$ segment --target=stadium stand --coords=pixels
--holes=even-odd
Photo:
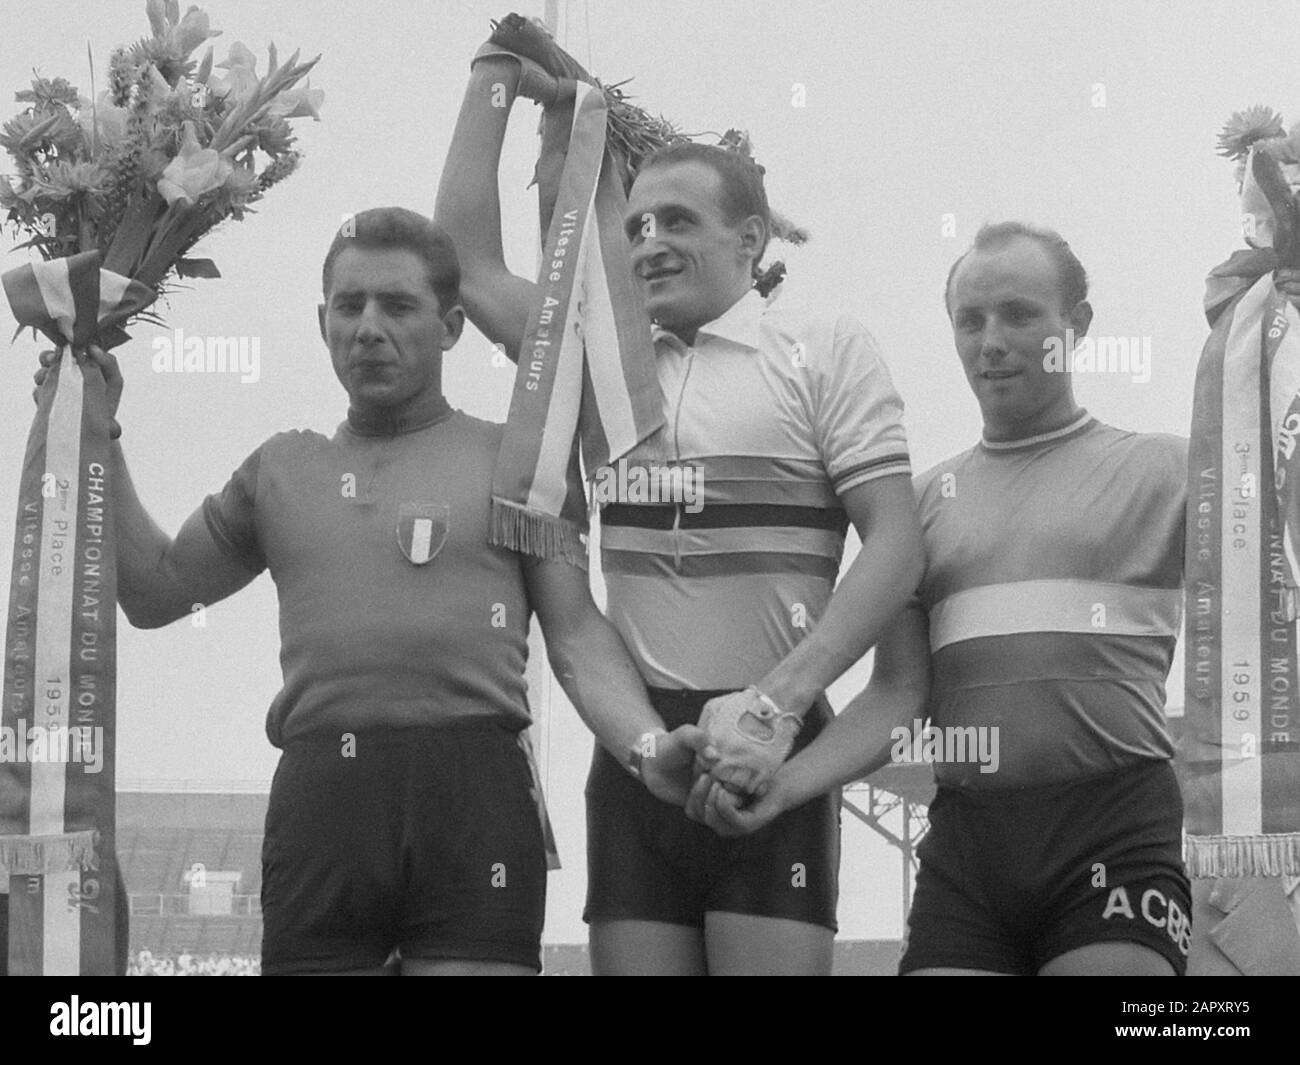
[[[117,849],[128,891],[131,914],[130,948],[133,959],[146,950],[156,959],[189,956],[256,957],[260,952],[261,839],[267,800],[265,785],[227,785],[220,790],[184,782],[152,782],[128,784],[118,791]]]

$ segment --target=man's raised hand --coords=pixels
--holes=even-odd
[[[88,364],[97,367],[105,380],[111,427],[111,436],[115,439],[120,436],[121,430],[116,418],[124,383],[116,357],[94,344],[83,351],[73,351],[77,363],[84,366]],[[66,348],[44,350],[38,355],[40,366],[33,376],[36,386],[33,392],[33,400],[39,402],[39,390],[47,378],[51,367],[55,365]]]

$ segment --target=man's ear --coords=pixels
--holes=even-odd
[[[1087,300],[1082,300],[1070,311],[1069,320],[1076,338],[1086,335],[1093,316],[1093,310]]]
[[[465,322],[465,312],[460,304],[456,304],[441,315],[444,332],[441,347],[444,351],[449,350],[455,345],[462,334]]]
[[[324,303],[318,304],[318,318],[319,330],[322,338],[328,346],[328,340],[326,332],[326,307]]]
[[[750,215],[740,224],[739,231],[740,244],[743,251],[756,265],[763,249],[768,235],[766,226],[759,215]]]

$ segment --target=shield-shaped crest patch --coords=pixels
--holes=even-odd
[[[404,556],[415,565],[424,565],[437,555],[446,542],[449,529],[449,508],[448,504],[426,503],[402,503],[399,508],[396,532],[399,546]]]

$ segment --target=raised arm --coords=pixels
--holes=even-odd
[[[510,358],[516,362],[536,291],[536,283],[511,273],[505,263],[502,242],[498,173],[502,144],[520,79],[520,64],[509,58],[488,56],[474,62],[439,185],[434,218],[453,238],[460,262],[462,302],[471,321],[493,342],[501,344]]]
[[[120,443],[114,442],[113,449],[119,602],[132,625],[141,628],[158,628],[191,614],[196,605],[210,605],[238,591],[254,580],[256,573],[231,559],[214,541],[200,509],[191,514],[174,539],[158,526],[143,507],[134,488]]]
[[[251,582],[257,574],[233,560],[215,543],[200,510],[190,516],[175,539],[167,535],[146,512],[135,490],[120,441],[112,444],[112,473],[114,517],[116,527],[118,599],[130,623],[138,628],[157,628],[190,614],[196,605],[208,605],[229,596]],[[107,384],[110,413],[115,415],[122,388],[122,377],[115,357],[93,346],[84,358],[101,370]],[[47,351],[41,358],[43,368],[38,374],[38,384],[55,354]]]

